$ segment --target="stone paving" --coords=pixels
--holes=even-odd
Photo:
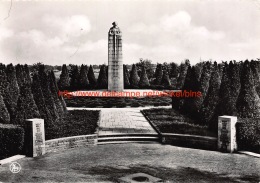
[[[157,133],[152,127],[140,111],[143,109],[156,108],[158,107],[153,107],[149,106],[151,107],[128,108],[80,108],[68,107],[68,110],[100,110],[99,131],[99,135],[109,135],[127,133],[134,133],[153,134],[157,134]],[[172,106],[165,106],[162,108],[169,108]]]
[[[157,134],[156,132],[145,118],[140,111],[140,109],[126,108],[117,108],[119,109],[113,108],[109,108],[105,109],[102,109],[100,113],[99,130],[99,135],[106,135],[122,133],[138,133],[153,134]]]

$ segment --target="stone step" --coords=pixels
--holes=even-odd
[[[128,143],[132,143],[147,144],[161,144],[159,142],[155,141],[107,141],[103,142],[97,142],[97,145],[101,145],[112,144],[119,144]]]
[[[138,142],[159,142],[159,137],[157,136],[145,136],[143,133],[143,136],[117,136],[115,135],[103,137],[98,137],[97,144],[101,144],[101,143],[103,144],[108,142],[113,143],[119,143],[117,142],[121,143]]]
[[[98,135],[98,138],[113,137],[158,137],[158,134],[156,133],[112,133],[114,134],[102,135]]]

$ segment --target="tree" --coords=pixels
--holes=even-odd
[[[50,72],[50,75],[55,87],[55,90],[58,95],[58,97],[61,103],[63,109],[63,113],[67,112],[66,104],[64,100],[63,96],[58,94],[59,93],[59,90],[56,78],[54,73],[52,69]]]
[[[140,78],[139,77],[137,72],[137,68],[135,64],[134,65],[133,63],[132,68],[130,75],[130,85],[136,87],[134,86],[138,86]]]
[[[5,124],[10,123],[10,116],[4,102],[1,92],[0,93],[0,123]]]
[[[171,63],[170,64],[170,78],[177,78],[178,77],[179,69],[177,64],[173,62]]]
[[[129,73],[127,68],[126,65],[123,65],[123,69],[124,83],[124,88],[129,88],[130,84],[129,77]]]
[[[98,88],[103,89],[107,89],[108,87],[108,80],[106,72],[106,66],[104,65],[102,65],[100,69],[99,75],[98,78],[98,83],[97,81]]]
[[[62,68],[61,76],[60,74],[60,79],[58,83],[58,85],[60,90],[65,90],[69,88],[70,86],[70,80],[68,70],[67,71],[67,67],[64,63],[63,65]]]
[[[140,59],[140,61],[136,64],[137,70],[138,70],[142,71],[142,67],[146,67],[145,68],[147,75],[147,76],[149,79],[153,77],[154,73],[152,61],[148,59]]]
[[[25,79],[26,80],[24,80],[26,84],[31,85],[31,78],[29,69],[27,64],[26,64],[22,67]]]
[[[201,73],[201,76],[199,77],[199,75],[196,77],[201,78],[199,80],[199,91],[201,91],[202,95],[201,97],[197,97],[195,98],[195,102],[197,106],[198,109],[200,109],[207,94],[209,86],[209,82],[211,77],[211,63],[209,62],[205,62],[207,63],[204,63]]]
[[[79,78],[79,88],[82,89],[87,89],[89,85],[89,81],[87,75],[87,67],[82,64],[81,66]]]
[[[157,64],[157,66],[155,74],[155,85],[160,85],[162,80],[163,75],[163,71],[162,64]]]
[[[2,95],[4,102],[9,114],[12,118],[15,112],[15,106],[13,100],[12,96],[11,98],[10,87],[10,83],[8,81],[6,73],[6,66],[4,64],[0,64],[0,92]]]
[[[256,118],[260,116],[260,100],[255,87],[254,83],[253,74],[248,60],[246,60],[243,65],[243,67],[241,75],[241,89],[238,97],[237,104],[238,116],[242,118]]]
[[[217,124],[217,120],[213,123],[215,124],[209,124],[210,120],[212,122],[211,120],[213,116],[217,105],[219,100],[219,92],[221,80],[219,72],[218,65],[215,61],[214,63],[209,83],[209,86],[207,94],[204,100],[201,108],[200,111],[201,120],[203,124],[206,124],[211,127],[215,128]]]
[[[46,105],[44,97],[42,91],[39,78],[37,73],[35,72],[34,76],[33,74],[32,88],[32,92],[34,99],[39,111],[40,115],[41,118],[44,119],[44,123],[46,128],[47,129],[53,126],[53,120],[51,114]]]
[[[177,85],[176,88],[178,89],[182,89],[183,85],[184,85],[185,79],[187,72],[188,67],[190,66],[189,61],[186,60],[184,64],[183,61],[180,65],[179,69],[180,71],[177,81]]]
[[[75,90],[77,90],[79,87],[79,81],[80,77],[79,73],[78,66],[74,66],[71,71],[71,76],[70,89]]]
[[[149,80],[146,73],[145,66],[143,66],[142,69],[141,75],[139,83],[139,86],[142,88],[149,86],[150,86]]]
[[[14,124],[24,125],[25,123],[25,119],[38,118],[40,117],[40,114],[37,106],[35,103],[31,90],[30,86],[26,84],[25,84],[20,87],[20,94],[18,100],[17,106],[17,110],[14,122],[16,123]]]
[[[50,71],[48,74],[49,85],[53,100],[55,104],[57,111],[57,112],[61,118],[64,114],[63,107],[60,100],[58,96],[58,91],[55,85],[56,82],[53,77],[51,73]]]
[[[161,81],[161,85],[165,86],[166,87],[170,87],[171,85],[170,78],[169,80],[169,75],[167,71],[168,70],[164,70],[163,72],[163,76]]]
[[[23,66],[19,64],[15,66],[16,71],[16,75],[18,86],[20,87],[24,84],[25,80],[25,74],[23,70]]]
[[[231,95],[229,99],[229,105],[230,115],[237,115],[237,111],[236,104],[237,100],[240,90],[241,86],[240,77],[240,65],[234,61],[234,63],[231,61],[229,64],[228,70],[229,74],[230,85],[230,89]]]
[[[185,91],[190,92],[188,91],[196,92],[200,91],[198,78],[197,77],[196,71],[194,66],[189,66],[187,72],[187,74],[185,80],[184,85],[182,90]],[[185,97],[184,101],[183,106],[181,109],[181,111],[185,114],[187,114],[197,120],[199,119],[199,109],[197,104],[196,103],[196,97],[194,97],[188,96],[190,97]]]
[[[6,68],[6,72],[7,82],[9,83],[9,87],[10,105],[9,111],[11,120],[15,117],[15,113],[17,105],[17,103],[19,95],[19,88],[18,83],[16,77],[16,73],[15,69],[12,64],[8,64]]]
[[[40,82],[41,87],[45,102],[46,105],[51,114],[53,121],[54,121],[59,118],[59,115],[58,115],[56,106],[54,102],[54,100],[52,94],[50,90],[50,82],[46,72],[45,73],[45,68],[43,64],[39,69],[38,75]]]
[[[97,81],[95,77],[92,65],[90,65],[87,75],[87,77],[88,77],[91,88],[95,88],[95,87],[97,83]]]

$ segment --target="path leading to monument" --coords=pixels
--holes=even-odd
[[[145,118],[140,111],[140,109],[136,109],[132,108],[131,109],[127,108],[122,108],[118,109],[114,108],[109,109],[110,108],[101,110],[100,114],[99,129],[99,135],[106,135],[122,133],[136,133],[153,134],[157,134],[156,132]]]
[[[70,110],[100,110],[100,117],[98,127],[99,125],[98,132],[98,144],[117,143],[141,142],[148,142],[150,143],[159,142],[159,137],[157,133],[146,119],[141,112],[142,109],[147,109],[152,107],[144,107],[140,108],[94,108],[96,109],[90,108],[67,108]],[[168,108],[172,106],[166,106],[163,108]]]

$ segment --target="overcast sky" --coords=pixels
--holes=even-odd
[[[210,0],[191,0],[187,1],[175,0],[170,1],[163,0],[153,1],[149,0],[137,1],[121,1],[117,0],[97,1],[27,1],[23,2],[13,0],[12,5],[10,1],[0,2],[0,63],[25,63],[30,64],[38,62],[54,65],[69,64],[102,64],[108,62],[107,39],[109,29],[113,21],[117,21],[123,35],[123,62],[129,64],[139,61],[140,58],[149,59],[155,62],[175,62],[179,63],[185,59],[189,59],[194,64],[202,60],[212,59],[221,62],[221,60],[239,60],[260,58],[260,0],[254,0]]]

